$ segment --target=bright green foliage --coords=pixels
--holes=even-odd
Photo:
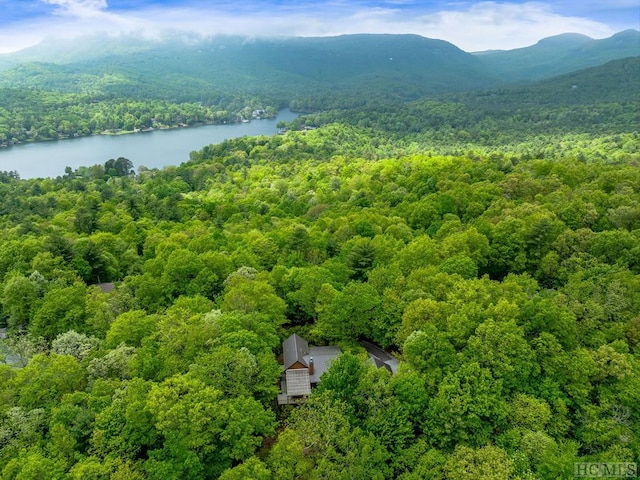
[[[242,396],[231,399],[223,399],[221,392],[198,381],[178,376],[167,380],[151,389],[146,404],[146,410],[153,416],[155,427],[164,439],[162,448],[150,452],[150,460],[146,468],[151,476],[156,476],[163,472],[171,477],[178,474],[184,478],[214,478],[234,462],[248,458],[261,441],[261,436],[273,432],[273,416],[264,410],[255,400]]]
[[[436,327],[431,324],[426,324],[422,330],[417,330],[410,334],[404,344],[403,349],[406,361],[419,372],[426,377],[428,383],[432,386],[437,385],[444,375],[456,361],[455,349],[443,333],[438,331]]]
[[[543,400],[536,399],[535,397],[530,397],[524,394],[519,394],[514,397],[512,405],[512,410],[510,416],[511,423],[515,426],[529,429],[535,431],[540,430],[544,430],[551,417],[551,411],[548,404]]]
[[[229,346],[225,344],[214,348],[209,352],[201,355],[191,367],[190,371],[193,376],[223,393],[224,397],[235,398],[240,396],[249,397],[255,397],[268,405],[277,393],[276,385],[282,369],[277,363],[273,354],[269,351],[264,351],[254,354],[247,348],[243,346]]]
[[[85,373],[78,361],[73,356],[52,353],[48,355],[42,354],[37,354],[29,361],[28,365],[19,371],[14,381],[14,386],[19,392],[18,405],[27,408],[50,408],[59,402],[64,394],[81,389],[86,384]]]
[[[80,283],[76,283],[72,286],[61,288],[55,288],[47,292],[43,298],[41,306],[34,316],[29,328],[32,335],[37,336],[42,336],[48,339],[52,339],[59,334],[71,329],[81,330],[86,318],[86,287]]]
[[[44,478],[55,480],[60,480],[64,479],[64,467],[53,460],[44,456],[37,448],[31,448],[33,449],[23,450],[20,455],[13,459],[6,465],[2,471],[2,478],[9,480],[26,480]]]
[[[270,320],[276,323],[281,323],[284,319],[284,315],[286,306],[284,301],[276,295],[272,287],[267,283],[263,281],[255,279],[251,279],[240,276],[233,276],[228,283],[225,292],[221,307],[224,312],[257,313],[261,313],[269,316]]]
[[[513,321],[503,322],[496,322],[489,318],[477,328],[475,335],[470,338],[464,352],[469,358],[478,361],[481,367],[489,369],[495,379],[501,381],[506,393],[512,390],[521,391],[527,391],[530,385],[537,377],[537,367],[534,361],[532,350],[524,338],[522,331]]]
[[[131,346],[138,347],[144,338],[153,334],[156,328],[157,318],[152,315],[147,315],[143,310],[133,310],[121,314],[113,321],[106,335],[106,347],[113,348],[123,343]]]
[[[366,337],[376,339],[380,337],[379,329],[376,320],[380,314],[381,299],[375,289],[367,283],[349,283],[342,291],[337,293],[325,310],[319,312],[317,326],[320,335],[328,339],[335,340],[342,338],[353,338]]]
[[[284,291],[288,309],[287,314],[288,319],[292,322],[298,322],[305,323],[317,319],[316,304],[319,292],[323,284],[330,284],[334,281],[331,271],[323,267],[311,266],[313,267],[299,268],[295,267],[290,269],[287,275],[283,278],[281,287]]]
[[[217,336],[216,342],[238,348],[245,347],[254,354],[258,354],[262,351],[271,351],[280,346],[280,341],[277,335],[276,324],[275,326],[265,314],[252,314],[230,313],[222,314],[219,310],[215,310],[205,315],[205,321],[212,326]]]
[[[3,310],[8,317],[7,322],[8,326],[14,328],[18,328],[26,326],[30,319],[30,311],[37,298],[37,287],[34,282],[23,276],[19,275],[8,279],[5,283],[1,298]]]
[[[351,428],[348,418],[341,413],[345,406],[342,402],[330,400],[327,395],[318,395],[299,409],[291,420],[291,425],[280,436],[278,443],[273,447],[268,460],[276,478],[289,479],[302,477],[315,478],[359,478],[366,477],[380,479],[387,477],[390,472],[385,464],[390,458],[388,454],[372,434],[367,434],[359,428]]]
[[[457,371],[446,376],[438,387],[437,394],[430,400],[428,410],[425,415],[425,424],[422,429],[432,433],[431,441],[435,446],[449,448],[459,443],[464,443],[477,446],[486,444],[491,439],[495,432],[501,429],[505,425],[508,409],[505,401],[501,381],[493,379],[490,372],[476,363],[466,363]]]
[[[244,480],[248,479],[257,480],[271,480],[273,477],[270,471],[265,464],[255,457],[251,457],[239,465],[227,470],[220,476],[220,480]]]
[[[347,479],[569,478],[575,461],[634,461],[640,448],[640,180],[636,82],[628,76],[635,59],[536,86],[399,103],[333,97],[310,99],[304,91],[292,103],[304,108],[330,104],[343,107],[299,118],[283,136],[232,139],[192,153],[190,162],[160,170],[141,169],[132,177],[125,158],[66,172],[57,179],[20,180],[15,173],[0,173],[0,325],[9,327],[0,351],[10,365],[0,365],[0,470],[2,478],[169,478]],[[173,105],[160,101],[68,96],[12,91],[1,98],[17,108],[0,111],[0,142],[6,133],[36,140],[79,129],[83,134],[104,129],[164,124],[226,121],[260,101],[236,96],[208,104],[199,80],[184,91],[202,91],[202,104]],[[315,345],[339,345],[345,354],[334,361],[303,405],[277,407],[282,340],[295,331]],[[397,373],[375,368],[357,344],[362,338],[380,344],[401,359]],[[19,102],[40,102],[45,116],[31,116]],[[112,292],[102,293],[96,282],[115,281]],[[43,125],[23,129],[28,118]],[[225,101],[238,107],[221,113]],[[321,128],[294,131],[304,124]]]
[[[145,378],[156,379],[163,379],[188,370],[189,366],[213,339],[214,333],[213,326],[205,321],[202,314],[195,315],[187,310],[179,309],[167,313],[162,319],[153,335],[145,338],[137,352],[132,364],[135,373]]]
[[[141,480],[147,478],[141,471],[140,467],[129,461],[123,461],[118,458],[109,457],[103,460],[94,456],[90,456],[77,462],[69,472],[69,477],[74,480],[82,480],[88,478],[95,478],[100,479],[104,478],[126,480],[124,479]]]
[[[516,478],[513,463],[504,451],[497,447],[488,445],[476,450],[463,446],[457,447],[452,455],[445,465],[444,470],[445,478],[453,480],[473,479],[482,480],[504,480]]]
[[[359,382],[365,373],[366,367],[360,359],[350,354],[346,353],[335,360],[323,378],[322,382],[317,389],[319,393],[326,392],[332,397],[348,404],[355,400]],[[355,412],[350,413],[355,414]]]
[[[102,458],[112,455],[122,459],[134,459],[140,456],[140,452],[154,447],[158,441],[158,433],[154,427],[152,415],[146,409],[147,396],[152,385],[139,379],[133,379],[112,394],[112,402],[104,407],[95,417],[95,427],[92,432],[90,441],[93,451]]]

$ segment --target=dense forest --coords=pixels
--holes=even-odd
[[[638,61],[635,57],[528,86],[422,97],[405,103],[351,96],[350,108],[340,108],[340,97],[323,97],[322,110],[298,118],[283,135],[238,138],[195,150],[180,166],[137,170],[126,157],[59,173],[60,177],[23,180],[14,172],[0,172],[0,325],[7,334],[0,344],[0,476],[1,480],[52,479],[446,479],[573,479],[574,462],[635,462],[640,458],[640,155]],[[295,331],[314,345],[339,345],[342,351],[304,404],[277,406],[283,340]],[[137,111],[160,118],[159,110],[174,108],[160,100],[129,101],[108,98],[84,102],[90,114]],[[401,359],[397,373],[373,367],[360,341],[369,339]],[[32,107],[50,102],[71,113],[76,97],[30,91]],[[190,102],[172,113],[182,120],[210,121],[208,107]]]
[[[136,37],[113,38],[98,35],[78,41],[46,44],[13,54],[0,55],[0,146],[102,133],[127,132],[151,128],[235,122],[250,118],[254,109],[266,110],[269,116],[286,106],[297,112],[311,113],[337,109],[350,109],[368,117],[370,109],[379,112],[381,104],[397,105],[439,95],[438,101],[457,105],[461,99],[446,94],[511,87],[524,81],[543,80],[583,68],[597,67],[609,61],[635,57],[640,53],[640,31],[628,30],[606,39],[594,40],[587,37],[562,36],[546,39],[531,47],[509,51],[470,54],[447,42],[413,35],[348,35],[324,38],[283,37],[277,38],[213,37],[209,39],[168,39],[155,43]],[[421,112],[412,112],[407,117],[414,131],[423,127],[413,117]],[[497,105],[503,101],[501,91],[497,90]],[[477,114],[468,119],[475,123],[482,115]],[[591,96],[602,89],[596,84]]]
[[[147,129],[208,124],[221,124],[238,122],[252,118],[253,111],[259,109],[264,111],[263,118],[275,117],[277,111],[276,107],[270,105],[264,106],[258,99],[241,98],[225,101],[220,105],[211,105],[205,106],[200,103],[174,103],[162,100],[131,100],[95,95],[6,88],[0,90],[0,146],[6,146],[33,141],[43,141],[95,134],[108,133],[131,133]]]

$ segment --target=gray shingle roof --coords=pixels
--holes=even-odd
[[[308,342],[298,335],[294,333],[283,342],[283,366],[286,371],[288,369],[297,362],[299,362],[305,367],[309,366],[304,358],[309,352]]]
[[[309,353],[304,358],[308,365],[310,359],[313,358],[314,364],[314,372],[310,374],[310,381],[313,385],[319,383],[320,377],[330,366],[331,361],[336,358],[342,353],[340,348],[336,346],[322,346],[318,347],[309,347]]]

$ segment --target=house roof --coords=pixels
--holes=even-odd
[[[329,369],[331,361],[342,353],[340,348],[336,346],[320,346],[316,347],[310,347],[308,355],[303,356],[308,365],[310,360],[313,357],[313,365],[314,363],[313,373],[309,375],[310,383],[314,384],[318,383],[322,374]]]
[[[311,393],[311,386],[319,383],[321,375],[330,368],[331,361],[342,353],[340,348],[336,346],[309,346],[306,340],[294,333],[283,342],[283,369],[281,393],[278,397],[278,404],[300,403],[300,399]],[[392,374],[396,372],[399,365],[399,361],[380,347],[369,342],[361,341],[368,353],[371,361],[377,368],[385,368]]]
[[[381,368],[383,367],[393,374],[397,372],[399,365],[399,361],[381,348],[373,343],[362,340],[361,343],[367,351],[371,360],[376,367]]]
[[[377,368],[381,368],[383,367],[388,368],[388,367],[382,360],[377,357],[373,355],[369,354],[370,358],[374,364]]]
[[[283,366],[286,371],[297,362],[301,363],[304,367],[308,367],[308,364],[304,357],[309,353],[308,342],[298,335],[297,334],[293,334],[283,342]]]
[[[293,369],[291,370],[287,370],[285,375],[286,379],[286,383],[287,395],[291,396],[310,395],[311,393],[311,384],[308,369]]]

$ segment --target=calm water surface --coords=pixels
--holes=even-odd
[[[227,139],[245,136],[272,135],[277,131],[276,125],[280,120],[288,122],[296,118],[297,114],[283,109],[276,119],[254,120],[248,123],[221,125],[214,125],[154,131],[145,133],[109,136],[110,135],[98,135],[65,140],[25,144],[7,148],[0,148],[0,171],[18,171],[21,178],[56,177],[64,174],[65,167],[77,168],[81,166],[90,166],[103,163],[112,158],[125,157],[132,161],[135,167],[160,168],[171,165],[178,165],[189,160],[189,153],[210,144],[219,143]]]

